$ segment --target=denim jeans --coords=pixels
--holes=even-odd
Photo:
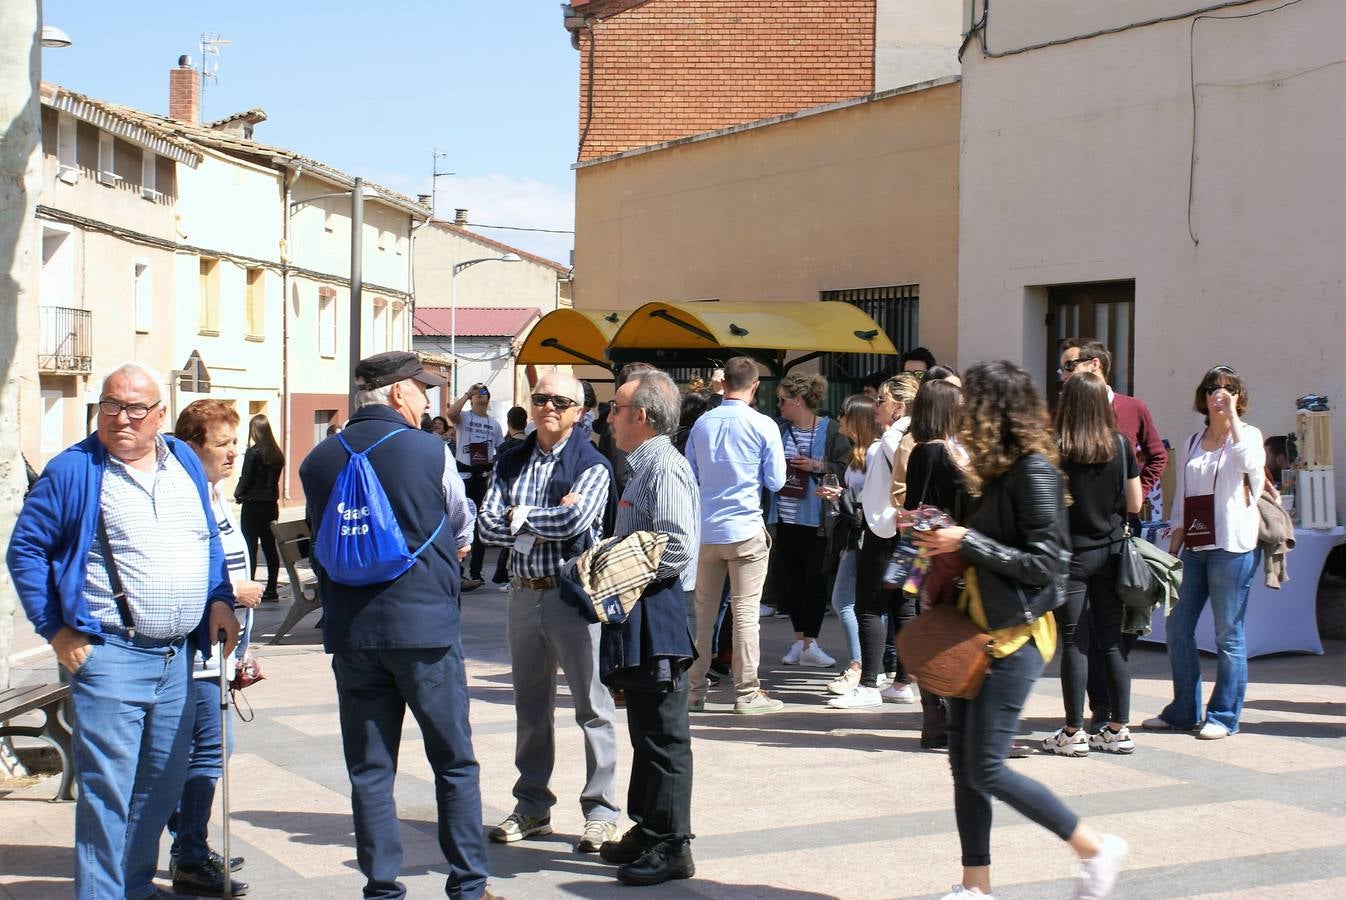
[[[179,865],[192,867],[202,864],[208,853],[208,828],[217,782],[222,773],[223,754],[232,753],[234,736],[232,727],[228,728],[227,749],[222,745],[221,734],[220,686],[218,676],[210,678],[193,678],[190,690],[191,702],[195,709],[195,720],[185,782],[177,808],[168,821],[168,829],[174,838],[170,852]]]
[[[478,898],[484,893],[488,870],[479,788],[479,769],[472,746],[464,659],[460,647],[342,652],[333,654],[344,753],[352,794],[357,862],[366,879],[365,898],[402,898],[406,887],[397,880],[402,862],[401,828],[394,798],[394,785],[405,711],[409,706],[421,730],[426,755],[433,773],[438,815],[438,840],[448,865],[446,892],[450,898]]]
[[[73,743],[78,796],[75,818],[75,894],[81,900],[140,899],[157,895],[152,879],[157,871],[160,837],[182,791],[195,710],[189,703],[190,656],[186,638],[168,640],[110,635],[89,647],[89,655],[71,679],[71,697],[75,716]]]
[[[1159,715],[1174,728],[1189,729],[1201,723],[1203,686],[1195,634],[1198,619],[1209,598],[1212,610],[1217,652],[1217,673],[1215,685],[1205,711],[1205,720],[1225,727],[1231,734],[1237,731],[1247,683],[1247,665],[1244,627],[1249,593],[1260,559],[1260,550],[1237,553],[1216,549],[1197,551],[1184,549],[1182,553],[1183,575],[1178,602],[1167,620],[1167,641],[1174,688],[1174,700]]]
[[[856,600],[856,575],[859,551],[855,548],[843,551],[839,561],[832,593],[832,605],[842,626],[850,662],[859,662],[861,658],[861,649],[857,619],[855,610]]]
[[[1005,759],[1018,727],[1019,716],[1028,695],[1045,662],[1035,644],[1031,641],[1009,657],[993,660],[979,694],[972,700],[949,698],[947,726],[948,752],[954,783],[955,815],[962,849],[962,866],[990,866],[991,798],[999,799],[1024,816],[1066,841],[1078,825],[1078,817],[1043,785],[1005,766]]]

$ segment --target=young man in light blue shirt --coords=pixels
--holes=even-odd
[[[768,696],[759,682],[759,605],[767,572],[770,546],[762,514],[761,490],[779,491],[787,475],[779,427],[752,406],[759,383],[757,362],[745,357],[734,357],[724,365],[724,403],[704,414],[693,426],[686,445],[686,455],[699,485],[701,509],[701,539],[696,580],[697,660],[690,671],[689,708],[704,710],[713,629],[727,573],[730,583],[730,602],[733,619],[733,676],[736,690],[735,713],[749,714],[779,712],[784,704]]]

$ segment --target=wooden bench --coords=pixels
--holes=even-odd
[[[55,800],[74,800],[72,741],[68,710],[69,687],[65,684],[42,684],[8,689],[0,692],[0,737],[26,737],[42,739],[54,746],[59,756],[61,765],[61,779]],[[36,710],[44,714],[45,720],[42,726],[25,726],[8,724],[11,719]]]
[[[298,565],[309,557],[311,538],[309,526],[304,519],[292,521],[271,523],[271,529],[290,580],[292,603],[286,616],[269,643],[276,644],[309,613],[319,610],[321,606],[316,579],[307,566],[302,573]]]

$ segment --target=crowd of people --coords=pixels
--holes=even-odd
[[[822,375],[791,371],[774,382],[775,415],[759,411],[759,364],[737,356],[687,391],[650,364],[630,363],[616,375],[614,399],[600,408],[593,387],[561,372],[543,375],[503,428],[490,414],[490,389],[477,383],[431,418],[428,390],[445,385],[411,353],[387,352],[359,362],[354,414],[300,463],[328,651],[331,655],[365,897],[402,897],[401,848],[393,785],[405,711],[417,718],[434,781],[449,897],[489,897],[486,846],[552,833],[557,675],[564,675],[586,746],[577,853],[597,853],[629,885],[693,877],[691,723],[720,683],[732,689],[732,714],[779,714],[786,706],[763,685],[760,619],[782,609],[794,631],[780,663],[834,671],[819,698],[837,710],[921,703],[921,748],[948,751],[963,875],[948,897],[990,897],[992,799],[998,799],[1067,842],[1080,858],[1076,898],[1107,897],[1115,884],[1128,845],[1087,825],[1044,785],[1013,770],[1019,716],[1034,684],[1060,645],[1063,726],[1039,745],[1042,752],[1070,757],[1137,751],[1130,727],[1130,649],[1118,587],[1118,555],[1168,460],[1146,405],[1107,386],[1112,357],[1097,340],[1073,339],[1063,346],[1054,418],[1028,372],[1009,361],[976,363],[960,374],[919,347],[838,403]],[[78,788],[75,879],[78,897],[153,897],[160,833],[174,833],[170,866],[175,891],[243,895],[242,858],[225,859],[205,841],[211,800],[233,739],[219,721],[220,669],[246,657],[252,608],[277,596],[277,556],[270,535],[284,460],[264,416],[253,417],[237,489],[238,525],[219,492],[237,460],[238,414],[218,400],[192,402],[166,436],[159,376],[129,363],[103,381],[96,432],[52,461],[35,484],[16,525],[7,560],[27,614],[71,676]],[[1244,421],[1249,392],[1235,369],[1217,365],[1202,376],[1193,403],[1205,427],[1178,443],[1171,547],[1187,571],[1168,628],[1174,700],[1143,728],[1189,730],[1207,741],[1236,734],[1247,680],[1242,624],[1259,554],[1256,502],[1266,477],[1262,433]],[[460,628],[460,595],[481,586],[486,547],[500,548],[494,581],[508,594],[505,621],[517,724],[513,810],[484,830]],[[991,637],[989,676],[972,698],[938,696],[903,666],[896,639],[934,602],[952,603]],[[1207,602],[1215,614],[1219,665],[1215,688],[1204,706],[1194,627]],[[624,706],[633,759],[624,802],[632,827],[619,831],[617,707]],[[363,582],[342,553],[398,565],[392,578]],[[593,596],[594,570],[618,582],[613,596]],[[268,566],[265,583],[254,581],[259,546]],[[829,602],[836,630],[824,635]]]

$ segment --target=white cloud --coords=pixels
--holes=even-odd
[[[520,227],[573,230],[574,216],[574,192],[531,178],[518,178],[500,172],[471,177],[450,176],[440,179],[436,202],[437,217],[452,221],[456,207],[468,210],[468,221],[479,228],[481,234],[567,265],[573,245],[573,235],[480,228],[478,224]],[[412,179],[392,172],[373,179],[382,184],[413,196],[419,193],[429,193],[429,178]]]

